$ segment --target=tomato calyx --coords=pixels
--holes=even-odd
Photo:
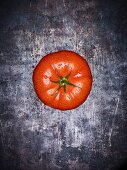
[[[70,80],[68,80],[71,74],[71,71],[67,76],[63,77],[57,74],[57,75],[59,79],[58,81],[49,80],[54,83],[59,84],[59,87],[57,89],[52,95],[57,94],[59,92],[60,88],[63,88],[65,93],[66,93],[66,86],[68,85],[80,88],[82,87],[77,86],[74,84],[70,82],[68,81]]]

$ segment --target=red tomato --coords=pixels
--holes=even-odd
[[[75,108],[82,104],[87,98],[90,92],[92,85],[92,77],[91,73],[90,68],[86,60],[78,54],[74,52],[65,50],[57,52],[55,52],[47,55],[42,58],[34,70],[33,75],[33,82],[36,93],[40,100],[45,104],[53,108],[61,110],[70,110]]]

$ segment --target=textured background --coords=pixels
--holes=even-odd
[[[5,0],[0,4],[0,169],[3,170],[93,170],[117,170],[124,164],[127,157],[127,64],[127,7],[126,2],[118,0],[114,1],[106,0],[31,0],[17,0],[8,2]],[[86,102],[76,109],[69,111],[59,111],[48,107],[42,104],[37,97],[34,91],[32,81],[32,73],[34,68],[43,55],[62,49],[72,50],[84,56],[88,61],[92,71],[93,77],[93,85],[92,90]]]

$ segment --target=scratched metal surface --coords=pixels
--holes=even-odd
[[[115,170],[124,164],[127,157],[127,78],[127,24],[126,20],[127,12],[126,4],[122,1],[117,0],[115,2],[107,0],[106,2],[97,0],[41,0],[35,1],[26,0],[16,1],[9,3],[5,1],[1,3],[0,22],[0,169],[5,170],[75,170]],[[48,107],[42,104],[37,97],[34,91],[32,81],[32,73],[34,68],[42,56],[51,52],[57,51],[62,49],[72,50],[82,55],[88,61],[92,71],[93,77],[93,85],[92,90],[86,102],[76,109],[69,111],[59,111]]]

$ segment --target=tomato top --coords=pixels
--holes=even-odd
[[[90,68],[86,60],[78,54],[74,52],[65,50],[57,52],[55,52],[47,55],[43,57],[37,65],[33,73],[33,81],[35,90],[40,100],[45,104],[53,108],[55,108],[61,110],[70,110],[75,108],[82,104],[86,99],[90,92],[92,85],[92,77],[91,73]]]

